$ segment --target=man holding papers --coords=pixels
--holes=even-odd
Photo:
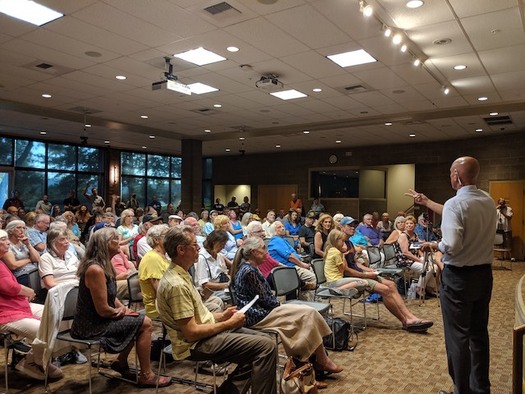
[[[193,228],[189,226],[178,226],[170,229],[164,238],[164,247],[172,262],[160,282],[157,293],[157,308],[160,318],[167,328],[172,344],[174,358],[178,360],[189,359],[198,361],[211,360],[216,363],[232,362],[239,365],[218,389],[218,393],[245,393],[251,386],[251,393],[258,394],[276,393],[276,346],[274,340],[265,335],[258,335],[253,331],[242,328],[245,321],[245,314],[231,307],[222,312],[213,314],[207,310],[193,284],[188,269],[198,260],[199,250]]]

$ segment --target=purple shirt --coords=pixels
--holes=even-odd
[[[374,246],[378,246],[382,237],[381,238],[381,233],[379,230],[369,226],[362,224],[361,224],[357,226],[356,230],[357,230],[363,235],[367,237],[372,245]]]

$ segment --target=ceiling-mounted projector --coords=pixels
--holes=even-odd
[[[164,76],[163,80],[156,82],[152,82],[152,90],[169,90],[188,95],[191,95],[191,88],[183,83],[179,82],[177,76],[173,74],[173,67],[170,61],[170,57],[164,57],[166,68],[166,72],[164,72]]]
[[[263,76],[255,83],[256,87],[265,90],[270,91],[274,91],[282,89],[285,85],[277,79],[277,76],[273,75],[266,75],[268,76]]]
[[[161,89],[169,90],[181,93],[188,95],[191,95],[191,89],[190,87],[175,80],[165,80],[161,81],[152,83],[152,90],[163,90]]]

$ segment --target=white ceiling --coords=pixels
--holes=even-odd
[[[87,136],[91,145],[103,146],[108,139],[111,147],[180,155],[181,139],[203,140],[203,153],[207,156],[235,154],[242,149],[248,154],[281,151],[352,147],[370,145],[446,140],[525,130],[525,33],[524,0],[426,0],[423,7],[416,9],[405,8],[405,0],[370,0],[376,15],[367,19],[360,13],[358,0],[227,0],[234,9],[214,16],[203,10],[221,0],[76,0],[40,0],[66,16],[40,28],[0,14],[0,134],[78,143],[81,135]],[[163,57],[201,46],[225,57],[226,61],[200,67],[175,58],[171,62],[180,81],[186,84],[201,82],[221,89],[214,93],[186,96],[167,91],[152,91],[151,83],[161,80],[165,67]],[[295,89],[307,94],[306,98],[283,101],[256,87],[254,82],[267,73],[275,73],[287,89]],[[411,40],[410,51],[426,59],[424,67],[414,68],[410,54],[403,54],[384,37],[380,20],[399,30]],[[377,63],[341,68],[327,59],[327,55],[363,48],[377,59]],[[510,116],[513,123],[489,127],[484,120],[492,110]],[[343,88],[362,84],[368,91],[348,94]],[[444,83],[451,86],[451,93],[444,97],[440,88]],[[53,65],[49,70],[42,70],[34,66],[41,63]],[[436,45],[435,40],[452,39],[448,45]],[[455,64],[466,64],[467,70],[454,71]],[[92,127],[84,130],[84,111]],[[241,49],[231,54],[225,48],[233,45]],[[126,81],[115,80],[115,75],[126,75]],[[52,99],[41,98],[43,93],[51,93]],[[481,95],[489,98],[484,103],[477,100]],[[312,88],[321,88],[323,92],[313,93]]]

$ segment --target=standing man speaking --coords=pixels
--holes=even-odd
[[[492,270],[494,233],[496,226],[496,215],[492,198],[476,186],[480,169],[479,163],[475,158],[466,156],[455,159],[450,168],[450,180],[452,188],[457,191],[456,196],[448,200],[442,205],[431,200],[423,194],[412,190],[405,194],[413,198],[415,203],[425,206],[442,215],[442,239],[438,246],[443,255],[444,268],[442,276],[440,293],[449,373],[454,383],[454,394],[490,394],[489,365],[489,339],[488,330],[489,308],[493,283]],[[448,394],[445,390],[439,394]]]

